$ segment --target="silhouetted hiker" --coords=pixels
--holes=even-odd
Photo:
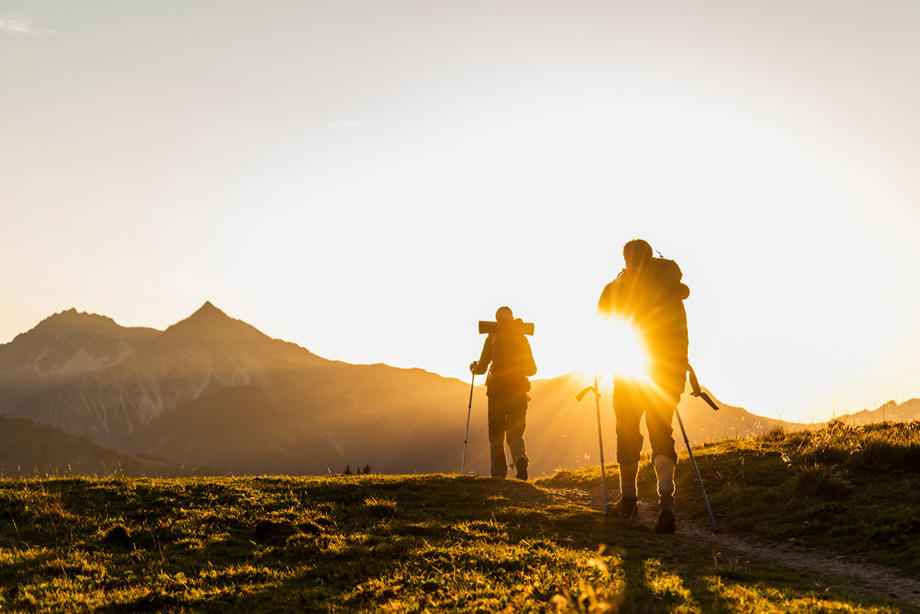
[[[475,374],[484,374],[489,367],[489,373],[486,381],[488,401],[488,428],[492,477],[504,478],[508,474],[503,441],[506,437],[514,460],[517,478],[527,480],[527,471],[529,460],[526,455],[523,435],[526,424],[526,412],[529,399],[528,392],[530,388],[529,377],[535,374],[537,370],[529,344],[522,331],[523,322],[519,319],[515,320],[510,308],[504,305],[496,311],[497,326],[495,332],[489,334],[484,343],[480,359],[470,364],[470,371]]]
[[[620,472],[621,495],[615,506],[617,515],[633,518],[637,512],[637,494],[636,479],[643,438],[638,429],[644,411],[652,452],[652,460],[658,479],[659,511],[655,531],[661,533],[673,533],[675,529],[673,509],[674,471],[677,458],[672,433],[673,414],[685,386],[688,363],[688,330],[683,300],[689,296],[689,288],[681,282],[681,272],[675,261],[652,257],[652,248],[645,240],[635,239],[625,244],[623,251],[626,267],[602,292],[598,306],[599,311],[606,315],[615,314],[632,322],[641,334],[650,358],[650,383],[615,376],[613,403],[616,418],[617,456]]]

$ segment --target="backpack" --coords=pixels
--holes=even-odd
[[[659,257],[650,259],[643,267],[649,280],[649,286],[657,289],[657,295],[660,300],[684,300],[689,297],[690,292],[689,287],[681,282],[682,273],[676,261]]]
[[[491,333],[491,354],[492,362],[486,382],[488,396],[492,397],[496,396],[503,397],[507,396],[524,395],[530,388],[530,384],[527,378],[536,373],[537,369],[533,359],[529,343],[522,333],[510,330]]]

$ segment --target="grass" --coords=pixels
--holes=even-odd
[[[860,556],[877,563],[897,568],[902,573],[920,579],[920,422],[880,424],[857,426],[834,422],[822,430],[786,434],[778,429],[764,435],[702,445],[694,450],[716,517],[723,531],[754,536],[765,541],[791,543],[807,547],[816,546],[841,553]],[[691,466],[685,456],[677,472],[679,505],[702,524],[709,523]],[[573,472],[561,472],[539,483],[549,486],[595,489],[600,487],[599,468]],[[650,500],[654,499],[655,473],[645,458],[640,469],[640,494]],[[608,483],[615,492],[616,472],[612,465]]]
[[[366,475],[304,478],[57,479],[0,481],[0,611],[261,611],[284,610],[340,612],[363,611],[422,612],[426,611],[737,612],[910,612],[910,606],[877,599],[851,582],[790,569],[768,568],[716,551],[692,538],[656,536],[643,527],[612,520],[530,483],[455,476],[394,476]]]

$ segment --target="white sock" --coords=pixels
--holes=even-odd
[[[620,484],[620,491],[623,496],[637,498],[637,490],[636,481],[638,470],[638,464],[619,464]]]
[[[659,496],[668,495],[673,496],[675,489],[674,479],[675,465],[674,461],[669,457],[661,455],[657,455],[653,460],[654,465],[658,481],[658,492]]]

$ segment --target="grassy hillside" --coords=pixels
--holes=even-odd
[[[788,433],[777,430],[763,436],[707,444],[694,449],[717,520],[726,533],[740,533],[771,542],[788,543],[806,547],[818,546],[897,568],[903,573],[920,579],[920,421],[856,426],[835,422],[817,431]],[[677,472],[679,509],[704,527],[709,523],[689,460],[683,455]],[[538,482],[544,486],[578,488],[594,491],[600,490],[600,470],[596,468],[562,473]],[[640,491],[648,501],[654,500],[655,482],[654,471],[646,457],[640,469]],[[616,465],[611,465],[607,484],[613,494],[617,491]]]
[[[360,610],[406,611],[451,610],[478,612],[545,610],[575,611],[708,612],[771,611],[804,612],[887,612],[916,610],[875,597],[851,581],[790,569],[765,567],[711,547],[695,537],[657,536],[644,527],[607,518],[569,500],[564,493],[517,481],[430,475],[303,478],[67,479],[2,481],[0,494],[0,609],[12,611],[55,611],[96,608],[112,611],[171,610],[248,611],[283,610],[346,612]]]

